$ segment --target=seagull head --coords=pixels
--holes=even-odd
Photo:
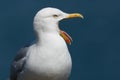
[[[64,19],[74,18],[78,17],[83,19],[83,15],[79,13],[71,13],[73,14],[66,13],[56,8],[46,7],[48,8],[44,8],[39,11],[38,12],[35,16],[34,19],[34,28],[36,32],[37,30],[37,33],[43,32],[52,33],[57,33],[67,42],[65,43],[71,44],[72,39],[65,31],[61,30],[60,29],[58,25],[59,25],[59,21],[63,20]]]

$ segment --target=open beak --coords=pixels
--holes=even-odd
[[[72,40],[72,38],[64,31],[60,30],[60,34],[62,38],[63,36],[63,38],[66,42],[67,44],[71,44]],[[78,18],[76,17],[84,19],[83,15],[78,13],[74,13],[72,14],[68,14],[66,18],[65,16],[65,19],[74,18]]]

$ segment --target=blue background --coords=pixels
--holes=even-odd
[[[26,42],[30,42],[34,40],[35,39],[34,35],[33,26],[33,20],[34,16],[38,10],[42,9],[42,8],[50,6],[51,7],[55,7],[69,13],[76,12],[82,13],[85,17],[85,19],[83,20],[76,18],[78,19],[73,19],[61,21],[60,26],[60,27],[71,35],[73,39],[73,42],[71,46],[69,46],[69,50],[70,50],[73,61],[73,66],[72,73],[70,79],[71,80],[120,80],[120,1],[118,0],[0,0],[0,80],[5,80],[8,78],[9,72],[10,64],[16,54],[16,53]]]

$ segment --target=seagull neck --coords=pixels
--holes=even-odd
[[[42,27],[41,29],[35,29],[36,37],[37,37],[37,44],[39,44],[42,45],[42,42],[44,44],[46,43],[48,44],[48,43],[51,43],[54,42],[54,39],[55,37],[60,37],[60,35],[59,35],[59,29],[57,25],[54,25],[54,26],[48,26],[47,29],[43,29]],[[53,28],[50,28],[50,27],[53,27]],[[56,27],[55,27],[56,26]]]

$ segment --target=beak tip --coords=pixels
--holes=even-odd
[[[79,14],[79,17],[82,19],[84,19],[84,16],[81,14]]]

